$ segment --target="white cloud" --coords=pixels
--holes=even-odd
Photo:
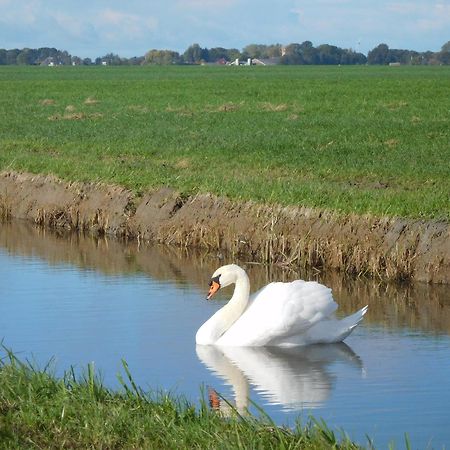
[[[149,32],[154,32],[158,27],[158,20],[151,16],[147,17],[135,14],[126,13],[111,9],[106,9],[101,11],[95,21],[95,26],[104,33],[108,39],[121,39],[125,37],[137,37],[142,36]]]

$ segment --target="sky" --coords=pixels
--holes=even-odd
[[[197,43],[204,48],[220,47],[241,49],[249,44],[298,43],[308,40],[315,46],[325,43],[366,53],[380,43],[385,43],[391,48],[409,49],[419,51],[439,51],[444,43],[450,40],[450,0],[236,0],[10,0],[0,0],[0,48],[25,48],[54,47],[60,50],[66,50],[73,56],[96,58],[112,52],[123,57],[141,56],[151,49],[167,49],[183,52],[190,44]]]

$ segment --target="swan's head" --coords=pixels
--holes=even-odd
[[[221,287],[225,287],[231,284],[235,283],[239,276],[245,275],[245,271],[241,268],[234,264],[233,264],[223,266],[216,270],[212,276],[209,284],[210,288],[206,299],[210,300],[214,295]]]

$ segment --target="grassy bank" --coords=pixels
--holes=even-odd
[[[184,400],[172,398],[162,394],[148,394],[135,385],[125,363],[124,368],[127,381],[121,381],[124,388],[121,392],[112,391],[103,386],[90,366],[84,376],[78,379],[71,369],[64,378],[58,379],[48,370],[38,370],[17,360],[10,352],[0,365],[0,447],[5,448],[78,448],[109,449],[119,448],[180,449],[227,449],[249,448],[256,449],[319,449],[332,448],[353,449],[360,448],[346,438],[339,440],[323,423],[314,422],[304,427],[299,426],[294,430],[276,427],[268,418],[241,417],[237,414],[226,419],[208,407],[204,401],[198,409]]]
[[[396,216],[450,219],[450,109],[450,67],[268,67],[0,67],[0,170],[10,169],[53,174],[68,180],[99,181],[122,184],[137,191],[167,185],[186,193],[209,192],[233,198],[309,206],[351,212]]]

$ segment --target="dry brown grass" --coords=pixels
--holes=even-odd
[[[9,205],[5,202],[4,202],[2,198],[0,198],[0,219],[3,220],[9,220],[11,217],[11,209]]]
[[[187,158],[182,158],[176,162],[175,167],[179,169],[186,169],[190,167],[191,167],[191,161]]]
[[[99,119],[103,117],[103,114],[98,112],[89,114],[86,114],[82,112],[67,112],[62,115],[58,114],[53,115],[48,117],[48,120],[52,121],[63,120],[78,120],[93,119],[91,120]]]
[[[104,235],[109,225],[109,219],[108,214],[104,211],[99,209],[94,212],[90,217],[81,219],[78,209],[75,207],[66,207],[64,208],[56,208],[48,210],[44,208],[38,208],[34,221],[38,225],[54,229],[64,229],[78,231],[87,231],[99,235]]]
[[[149,112],[150,110],[147,106],[143,105],[129,105],[128,108],[131,111],[144,114]]]
[[[397,101],[393,101],[388,103],[383,104],[384,107],[391,111],[394,111],[405,107],[408,106],[408,102],[401,100]]]
[[[278,104],[274,104],[269,102],[266,102],[261,104],[261,109],[265,111],[276,112],[280,112],[287,111],[290,107],[285,103]]]
[[[218,106],[216,110],[219,112],[231,112],[239,110],[241,106],[241,104],[239,104],[231,102],[228,102]]]
[[[385,145],[390,148],[394,148],[395,147],[399,144],[399,140],[394,138],[392,138],[385,141],[384,140],[384,145]]]
[[[99,100],[98,100],[93,97],[88,97],[84,102],[85,105],[94,105],[99,103]]]
[[[169,105],[165,108],[165,110],[166,112],[175,113],[181,116],[183,116],[192,117],[194,114],[193,110],[187,107],[188,106],[173,107]]]
[[[92,119],[99,119],[103,117],[103,114],[99,112],[95,112],[95,113],[88,114],[87,117],[87,118]]]
[[[38,102],[43,106],[52,106],[56,105],[56,101],[54,99],[50,99],[46,98],[48,99],[43,99]]]

